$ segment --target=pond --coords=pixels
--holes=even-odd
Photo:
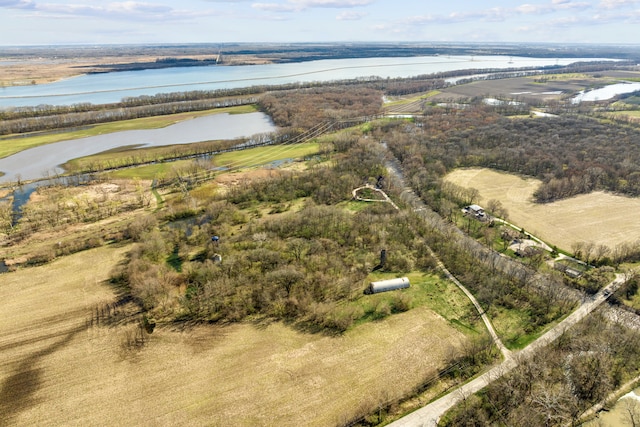
[[[607,100],[621,94],[629,93],[640,90],[640,82],[624,82],[610,85],[597,89],[582,92],[573,98],[572,103],[579,103],[583,101],[596,101]]]
[[[18,176],[22,181],[40,179],[64,172],[59,165],[73,159],[111,150],[116,148],[130,146],[145,147],[192,143],[213,140],[230,140],[275,131],[276,127],[268,116],[261,112],[243,114],[217,114],[205,116],[181,122],[159,129],[133,130],[100,135],[39,146],[0,159],[0,169],[5,175],[0,178],[0,182],[17,181]]]

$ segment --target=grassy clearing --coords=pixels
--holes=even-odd
[[[434,375],[452,351],[466,339],[438,315],[424,307],[356,327],[340,337],[306,334],[281,324],[259,321],[223,326],[199,326],[185,329],[177,326],[158,326],[143,348],[126,350],[122,344],[129,325],[85,327],[87,316],[96,305],[114,300],[113,291],[104,281],[129,248],[125,246],[101,248],[69,256],[47,265],[5,274],[0,292],[0,346],[3,350],[3,361],[0,365],[1,423],[11,425],[101,425],[106,418],[113,425],[147,425],[324,426],[344,423],[356,415],[375,409],[377,404],[407,393],[424,379]]]
[[[625,305],[627,305],[633,308],[633,309],[640,310],[640,293],[636,293],[630,300],[624,300]]]
[[[616,117],[619,116],[624,116],[636,118],[640,118],[640,110],[629,110],[625,111],[618,111],[607,113],[608,116]]]
[[[408,289],[365,296],[353,302],[353,305],[361,308],[365,314],[360,323],[378,319],[384,317],[385,306],[393,306],[395,298],[401,295],[410,302],[411,308],[428,307],[444,319],[453,327],[465,334],[474,334],[483,333],[484,328],[475,317],[473,305],[454,284],[435,275],[418,272],[406,273],[411,285]],[[371,281],[387,280],[403,276],[396,273],[382,273],[376,272],[370,274],[363,288]]]
[[[319,152],[319,143],[305,143],[290,146],[282,145],[261,147],[216,155],[212,162],[215,167],[227,168],[236,170],[247,167],[260,166],[267,164],[302,158],[313,155]],[[194,160],[180,160],[128,168],[110,172],[110,176],[114,178],[153,180],[162,177],[170,177],[173,171],[191,165]],[[93,159],[99,161],[107,161],[112,158],[118,158],[119,153],[105,153],[81,160],[87,163]],[[222,170],[220,174],[229,173]],[[161,146],[154,149],[161,150]]]
[[[313,142],[291,145],[278,145],[261,147],[219,154],[213,158],[213,164],[218,167],[232,168],[234,169],[255,166],[260,166],[288,159],[295,159],[307,157],[318,153],[320,148],[318,143]]]
[[[442,92],[438,90],[433,90],[428,92],[421,95],[398,99],[394,98],[393,100],[384,103],[384,107],[395,107],[413,103],[414,102],[429,98],[437,95]]]
[[[137,119],[113,122],[86,127],[76,130],[66,132],[42,133],[37,133],[32,136],[18,135],[11,135],[0,138],[0,158],[6,157],[21,151],[38,146],[62,141],[76,139],[110,133],[130,130],[153,129],[165,127],[186,120],[207,115],[227,113],[232,114],[240,114],[258,111],[254,105],[246,105],[244,106],[231,107],[195,112],[183,113],[171,115],[150,117]]]
[[[586,74],[580,73],[564,73],[560,74],[546,74],[542,76],[530,76],[526,78],[533,80],[542,80],[540,79],[561,81],[566,80],[583,80],[588,79],[590,80],[595,79],[591,76]]]
[[[528,314],[514,309],[509,310],[502,308],[490,309],[490,317],[496,331],[501,338],[503,342],[509,349],[513,350],[522,349],[539,337],[545,331],[548,326],[543,329],[539,329],[532,333],[522,333],[530,327]]]
[[[573,243],[581,241],[607,245],[611,247],[626,241],[635,241],[640,232],[640,217],[632,213],[640,210],[640,199],[619,196],[603,192],[595,192],[547,204],[537,204],[533,202],[533,194],[540,183],[537,179],[523,178],[516,175],[498,172],[489,169],[473,168],[453,171],[445,179],[462,186],[479,189],[480,197],[477,202],[481,205],[492,199],[500,200],[509,213],[509,220],[552,245],[569,250]]]

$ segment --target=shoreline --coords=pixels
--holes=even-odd
[[[490,55],[549,58],[561,57],[634,59],[638,58],[638,49],[619,47],[613,50],[610,46],[586,45],[577,50],[559,46],[531,46],[461,43],[425,43],[372,43],[350,44],[339,43],[321,44],[221,44],[165,45],[105,45],[97,48],[84,46],[36,46],[20,48],[0,47],[0,90],[4,87],[25,86],[52,83],[68,78],[95,73],[216,65],[224,66],[269,64],[274,63],[296,63],[320,60],[358,58],[436,56],[448,55],[463,56]]]

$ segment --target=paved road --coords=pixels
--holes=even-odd
[[[583,319],[605,301],[616,288],[623,283],[624,277],[618,273],[615,279],[593,297],[585,299],[579,307],[565,319],[522,350],[514,354],[478,377],[446,395],[394,422],[388,425],[394,427],[435,426],[442,415],[457,403],[480,390],[495,380],[501,377],[519,365],[520,360],[529,356],[554,341],[567,330]]]

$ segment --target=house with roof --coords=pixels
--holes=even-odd
[[[473,216],[477,218],[478,219],[482,220],[486,219],[486,215],[484,209],[480,206],[476,204],[472,204],[472,205],[467,206],[462,210],[465,214]]]

